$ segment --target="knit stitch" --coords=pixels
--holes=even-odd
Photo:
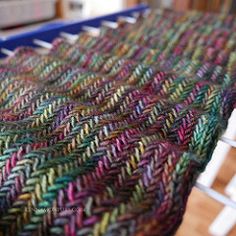
[[[15,50],[14,55],[0,61],[0,230],[6,235],[64,235],[68,236],[83,235],[173,235],[182,221],[188,197],[197,178],[206,166],[220,136],[225,128],[236,101],[236,22],[234,16],[229,16],[194,12],[180,13],[165,10],[151,12],[148,17],[140,16],[135,24],[121,22],[116,30],[102,27],[100,37],[93,37],[81,32],[77,41],[72,45],[60,38],[54,40],[52,49],[46,54],[41,54],[29,47],[21,47]]]

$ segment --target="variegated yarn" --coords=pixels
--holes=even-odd
[[[47,55],[38,53],[32,48],[23,47],[15,50],[14,55],[0,62],[0,229],[3,235],[64,235],[68,236],[85,235],[173,235],[181,223],[189,194],[198,176],[204,169],[210,158],[218,139],[226,127],[227,123],[236,101],[236,22],[233,16],[198,13],[194,12],[178,13],[167,10],[151,12],[148,17],[140,17],[134,25],[119,21],[119,27],[115,30],[103,27],[99,37],[93,37],[83,32],[73,46],[59,37],[53,43],[53,47]]]

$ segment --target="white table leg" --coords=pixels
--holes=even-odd
[[[234,226],[236,223],[236,209],[226,206],[220,213],[216,218],[209,228],[209,233],[210,231],[211,235],[218,236],[223,236],[227,235]],[[229,195],[232,200],[236,201],[236,175],[235,175],[227,186],[225,190],[225,192]]]

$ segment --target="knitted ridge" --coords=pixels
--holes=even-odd
[[[136,23],[131,25],[121,21],[116,31],[102,26],[100,37],[94,37],[82,33],[73,45],[60,38],[54,40],[52,48],[47,55],[36,52],[33,48],[23,47],[16,49],[13,55],[0,62],[0,229],[4,235],[136,235],[174,235],[182,220],[188,197],[197,178],[209,161],[218,139],[226,127],[228,119],[236,102],[236,88],[235,17],[229,16],[198,13],[194,12],[180,13],[165,10],[151,12],[148,17],[140,16]]]

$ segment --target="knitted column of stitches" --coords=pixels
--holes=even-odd
[[[190,12],[184,14],[168,11],[154,11],[146,18],[141,16],[134,25],[120,22],[116,31],[103,27],[100,37],[92,37],[86,34],[81,34],[73,46],[62,39],[54,39],[52,50],[46,55],[41,55],[31,48],[18,48],[13,55],[0,63],[0,228],[4,235],[64,235],[68,236],[85,235],[173,235],[181,222],[185,210],[187,198],[198,176],[204,169],[210,158],[219,137],[227,125],[227,121],[234,107],[236,96],[235,72],[236,60],[236,25],[234,17]]]

